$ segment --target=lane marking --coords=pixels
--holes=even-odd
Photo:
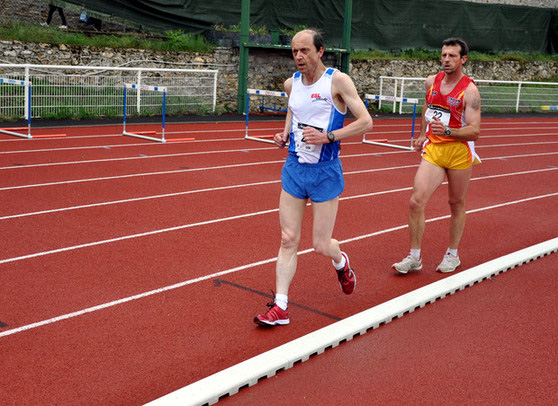
[[[161,229],[144,232],[97,241],[46,251],[15,257],[0,260],[0,264],[12,262],[53,254],[101,245],[137,238],[143,237],[190,228],[245,218],[278,212],[278,208],[236,215],[217,219],[209,220]],[[400,188],[351,196],[341,197],[340,201],[369,197],[412,190],[412,186]],[[471,181],[475,181],[500,177],[507,176],[529,174],[529,170],[503,175],[491,175],[483,177],[471,178]],[[546,168],[535,171],[540,172],[556,170],[556,168]],[[375,171],[375,169],[363,171]],[[441,184],[447,184],[447,180]]]
[[[24,169],[40,167],[49,167],[71,165],[78,165],[96,163],[119,162],[141,159],[151,159],[193,156],[227,153],[235,153],[249,151],[276,150],[276,147],[272,146],[268,147],[234,149],[205,151],[187,152],[168,154],[162,154],[146,156],[146,155],[113,158],[93,159],[89,160],[71,161],[52,162],[32,164],[26,164],[15,166],[10,166],[0,167],[0,170]],[[474,148],[489,148],[512,147],[529,146],[533,145],[537,146],[544,145],[558,144],[558,141],[539,141],[532,142],[509,144],[477,145]],[[360,142],[348,142],[343,145],[354,145],[361,144]],[[393,141],[408,141],[408,139],[392,140]],[[402,151],[398,153],[406,153],[409,151]],[[546,134],[537,134],[539,136]],[[362,155],[371,155],[369,153]],[[347,156],[343,155],[342,158]]]
[[[85,150],[98,149],[103,148],[105,149],[135,147],[147,147],[158,146],[158,144],[134,143],[130,143],[126,144],[113,144],[106,146],[93,145],[93,146],[64,147],[43,149],[27,150],[0,151],[0,155],[5,154],[19,154],[43,152],[52,152],[67,151],[78,150],[76,151]],[[231,142],[233,141],[237,142],[246,140],[243,138],[219,138],[217,139],[197,140],[193,143],[227,142]],[[533,136],[537,136],[539,134],[533,134]],[[188,144],[192,144],[192,142],[188,142]],[[166,134],[170,134],[167,131]],[[119,134],[118,137],[122,137]],[[175,132],[178,133],[183,133],[181,132]]]
[[[31,184],[14,186],[0,187],[0,191],[24,189],[30,188],[73,184],[121,179],[148,176],[156,176],[189,172],[195,172],[207,170],[217,170],[226,169],[273,164],[281,164],[286,161],[283,159],[274,161],[266,161],[226,165],[207,167],[160,171],[156,172],[150,172],[92,178],[88,178],[72,180],[59,181],[36,184]],[[554,155],[558,155],[558,152],[550,152],[527,154],[510,155],[503,157],[492,157],[482,158],[483,161],[505,158],[521,158]],[[356,158],[374,156],[378,153],[371,153],[348,155],[343,156],[342,160],[348,158]],[[392,151],[383,154],[395,154],[408,153],[404,151]],[[403,167],[417,167],[419,163],[411,165],[407,165]],[[383,168],[375,168],[374,170],[383,170]]]
[[[488,131],[510,131],[515,130],[519,131],[532,130],[556,130],[556,126],[513,127],[509,128],[493,127],[488,129],[487,125],[493,125],[496,123],[485,123],[483,118],[483,134],[482,139],[493,138],[534,137],[542,135],[558,135],[558,132],[544,133],[529,133],[498,135],[483,135]],[[5,154],[19,154],[41,152],[50,152],[72,150],[76,150],[99,149],[101,147],[97,146],[66,147],[48,148],[28,150],[0,151],[0,155]],[[188,134],[219,133],[234,133],[236,132],[244,134],[246,128],[238,129],[191,130],[173,131],[166,131],[166,134],[184,134],[186,131]],[[388,127],[386,128],[401,127],[405,129],[392,131],[383,131],[378,134],[378,130],[366,134],[371,136],[386,134],[407,134],[410,124],[375,124],[373,128]],[[83,136],[78,135],[74,136],[67,136],[66,139],[74,139],[101,138],[111,137],[121,139],[121,134],[116,133],[114,134],[107,134]],[[245,141],[244,137],[240,138],[199,139],[196,139],[195,143],[216,142]],[[144,143],[126,143],[124,144],[112,144],[103,148],[116,148],[157,146]],[[276,131],[283,128],[279,127],[255,128],[250,131]],[[0,142],[12,142],[17,140],[9,139],[2,139]],[[420,128],[420,125],[416,125],[416,129]],[[550,124],[547,122],[541,122],[544,124]],[[360,142],[353,144],[363,144]],[[407,141],[407,139],[400,141]],[[527,122],[526,124],[532,124]]]
[[[272,161],[254,162],[241,164],[225,165],[209,167],[195,168],[172,170],[153,172],[138,173],[125,175],[112,176],[93,178],[88,178],[73,180],[51,182],[39,184],[33,184],[16,186],[4,187],[0,188],[0,191],[23,189],[29,188],[50,186],[63,185],[101,181],[150,176],[156,176],[172,174],[177,174],[187,172],[195,172],[209,170],[215,170],[237,168],[249,166],[255,166],[273,164],[279,164],[284,163],[284,160],[280,160],[276,161]]]
[[[248,287],[221,279],[214,279],[214,286],[220,286],[223,284],[231,286],[236,288],[242,290],[262,296],[272,300],[274,299],[274,296],[262,292]],[[300,304],[296,302],[289,301],[289,308],[296,307],[312,313],[332,319],[337,321],[342,319],[341,317],[335,316],[310,307],[305,305]]]
[[[0,264],[8,263],[54,254],[85,248],[112,243],[119,242],[131,239],[155,235],[200,226],[214,224],[222,222],[234,220],[272,213],[278,211],[277,207],[276,209],[265,210],[217,219],[209,220],[161,229],[118,237],[65,247],[11,258],[0,260]]]
[[[281,183],[281,180],[272,180],[266,181],[209,188],[198,189],[186,191],[155,195],[111,201],[72,206],[62,208],[45,210],[4,216],[0,217],[0,220],[5,220],[31,216],[55,213],[81,209],[136,202],[155,199],[181,196],[185,195],[241,188]],[[477,177],[470,178],[473,181],[519,175],[536,173],[550,171],[558,169],[555,165],[536,170],[515,172]],[[418,164],[402,166],[345,172],[346,176],[350,175],[391,170],[405,169],[418,167]],[[360,197],[404,191],[413,189],[411,187],[403,187],[405,188],[395,189],[363,195],[342,197],[340,200],[350,199]],[[447,185],[447,182],[442,183]]]
[[[251,217],[266,214],[278,212],[278,208],[236,215],[223,218],[215,219],[155,230],[107,239],[46,251],[15,257],[0,260],[0,264],[13,262],[54,254],[101,245],[118,242],[131,239],[143,237],[191,228]],[[349,200],[405,191],[412,190],[412,187],[404,187],[404,188],[375,192],[352,196],[342,197],[339,201]],[[491,175],[484,177],[470,179],[473,181],[497,177],[499,175]],[[538,198],[548,197],[558,194],[558,193],[544,195]],[[547,171],[556,170],[555,168],[547,168],[540,171]],[[516,173],[517,175],[529,173],[525,171]],[[500,207],[500,205],[490,206],[491,207]],[[448,184],[446,181],[441,184]],[[507,203],[503,203],[505,206]]]
[[[278,257],[274,257],[244,265],[207,275],[163,287],[102,304],[37,322],[0,332],[0,338],[25,331],[83,315],[154,295],[183,287],[192,284],[215,278],[275,262]],[[527,198],[471,210],[466,211],[467,214],[480,212],[546,198],[558,196],[558,192],[555,193]],[[409,226],[407,224],[398,226],[359,236],[340,241],[338,243],[343,244],[381,235],[388,233],[405,229]],[[447,215],[425,220],[428,223],[450,218],[450,215]],[[298,251],[296,255],[302,255],[314,252],[313,248]],[[43,255],[62,251],[57,250],[40,254]],[[16,259],[11,259],[7,261],[5,260],[0,263],[11,262]],[[74,248],[70,247],[66,250],[79,248],[84,246],[78,246]],[[24,256],[18,259],[26,259]],[[158,230],[156,233],[163,232]]]
[[[173,197],[185,195],[234,189],[247,187],[251,187],[271,184],[280,183],[280,180],[274,180],[270,181],[264,181],[251,183],[217,187],[200,189],[156,195],[133,198],[110,201],[98,203],[87,204],[61,208],[11,215],[0,217],[0,220],[10,219],[37,215],[54,213],[80,209],[127,203],[163,198]]]
[[[30,164],[14,167],[15,166],[0,167],[0,170],[19,169],[29,168],[46,167],[73,165],[114,162],[120,162],[141,159],[139,160],[162,158],[166,158],[192,156],[231,153],[237,153],[241,151],[238,149],[230,149],[226,150],[219,150],[207,151],[189,152],[168,154],[164,154],[147,156],[145,155],[114,158],[94,159],[90,160],[74,161],[52,162],[48,163]],[[266,150],[271,148],[245,148],[245,150],[254,151]]]

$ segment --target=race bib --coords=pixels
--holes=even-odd
[[[451,117],[450,110],[442,107],[429,104],[427,109],[425,113],[425,118],[428,123],[432,122],[435,118],[442,122],[445,126],[449,126],[450,118]]]
[[[305,140],[302,133],[304,128],[308,126],[312,127],[316,129],[321,132],[324,130],[318,127],[298,122],[297,133],[295,134],[296,146],[295,151],[310,152],[314,151],[317,145],[313,144],[306,144]]]

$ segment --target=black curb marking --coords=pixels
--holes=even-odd
[[[214,279],[214,286],[219,287],[224,284],[262,296],[273,300],[273,295],[258,291],[248,287],[220,279]],[[304,305],[293,302],[289,302],[289,306],[294,306],[314,313],[337,321],[341,320],[343,318],[336,316],[332,315],[318,310]]]

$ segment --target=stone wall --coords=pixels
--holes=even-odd
[[[173,67],[219,69],[218,88],[218,112],[236,111],[238,79],[238,67],[239,57],[237,48],[216,48],[213,53],[180,53],[151,51],[147,50],[99,48],[89,47],[27,43],[8,41],[0,41],[0,63],[70,65],[146,67],[169,68]],[[360,94],[379,92],[379,76],[394,76],[422,78],[438,71],[440,66],[439,61],[408,61],[394,59],[369,61],[359,60],[352,60],[350,73]],[[558,69],[558,61],[549,61],[529,63],[522,63],[514,61],[490,62],[469,61],[466,66],[466,73],[476,79],[538,81],[556,80]],[[285,50],[251,49],[249,65],[248,87],[270,90],[282,90],[283,81],[292,75],[295,68],[290,52]],[[323,61],[329,66],[339,66],[339,57],[335,54],[326,54]]]
[[[351,68],[351,74],[360,93],[371,93],[370,89],[379,92],[380,76],[424,78],[440,70],[440,63],[436,61],[412,61],[388,60],[386,61],[352,61]],[[558,70],[558,61],[523,63],[512,61],[492,62],[468,61],[464,70],[465,74],[476,79],[491,80],[524,81],[556,81],[556,74]]]

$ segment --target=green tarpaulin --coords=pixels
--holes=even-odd
[[[353,22],[351,36],[351,49],[364,49],[396,50],[422,47],[438,49],[442,40],[451,36],[459,36],[465,39],[473,50],[488,52],[514,51],[556,53],[558,46],[552,27],[557,10],[540,8],[474,3],[462,1],[442,0],[435,1],[417,0],[353,0]],[[159,31],[182,30],[188,33],[201,34],[210,30],[215,25],[231,26],[240,24],[241,14],[241,0],[65,0],[86,9],[128,20],[134,24]],[[251,25],[264,26],[270,30],[291,29],[301,25],[323,29],[328,47],[340,47],[342,43],[343,27],[344,0],[283,0],[279,1],[251,0]]]

